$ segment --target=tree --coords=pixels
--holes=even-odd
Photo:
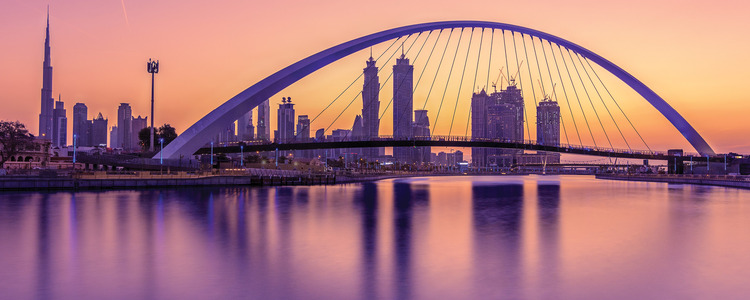
[[[18,154],[21,150],[29,147],[33,145],[34,136],[28,132],[24,125],[18,121],[13,122],[9,121],[0,121],[0,168],[12,157]]]
[[[159,137],[164,139],[164,146],[168,145],[172,141],[177,138],[178,134],[176,133],[176,129],[169,124],[164,124],[164,125],[160,127],[158,131],[159,133]]]
[[[155,146],[160,146],[159,141],[162,137],[164,140],[163,146],[166,146],[177,137],[176,129],[169,124],[164,124],[155,131]],[[139,144],[144,150],[148,149],[150,145],[150,127],[147,127],[138,132]]]
[[[336,168],[345,168],[345,163],[343,157],[339,157],[337,160],[327,159],[327,163],[329,167]]]

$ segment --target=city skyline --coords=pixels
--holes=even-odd
[[[750,1],[604,0],[465,0],[296,1],[198,0],[3,0],[0,23],[0,207],[0,299],[500,299],[744,299],[750,292],[744,280],[750,273],[750,237],[743,230],[750,225],[750,139],[748,133],[750,54]]]
[[[659,52],[653,44],[645,44],[637,49],[625,48],[607,50],[609,45],[605,41],[608,36],[594,35],[587,40],[580,38],[578,34],[555,28],[545,27],[545,24],[535,24],[540,21],[535,18],[524,21],[520,19],[515,23],[547,30],[580,44],[600,51],[604,49],[606,56],[637,76],[645,78],[644,81],[671,104],[690,121],[718,152],[741,151],[749,151],[745,141],[736,140],[736,136],[741,136],[741,119],[737,116],[746,110],[747,103],[739,101],[744,95],[720,97],[729,89],[716,88],[716,85],[728,84],[737,77],[725,78],[718,71],[714,77],[721,77],[721,81],[701,80],[705,85],[692,84],[684,80],[685,76],[681,74],[672,80],[663,79],[655,80],[654,76],[668,76],[663,73],[642,71],[645,64],[637,60],[633,61],[620,58],[635,50]],[[241,90],[289,63],[334,44],[348,40],[369,33],[364,29],[355,33],[349,32],[342,33],[331,29],[329,34],[337,36],[333,38],[323,38],[325,44],[313,40],[307,52],[278,51],[278,58],[271,59],[275,66],[260,68],[257,72],[255,66],[269,63],[257,60],[243,67],[241,63],[237,67],[241,69],[253,69],[253,71],[241,71],[245,76],[236,76],[238,72],[230,73],[235,77],[246,78],[239,81],[232,79],[219,88],[209,80],[212,68],[200,68],[187,73],[195,74],[195,80],[206,82],[206,86],[214,86],[213,96],[200,92],[188,97],[174,96],[178,93],[185,92],[184,88],[176,90],[174,80],[185,79],[174,72],[169,80],[166,72],[159,80],[168,81],[162,86],[157,81],[156,108],[156,115],[164,120],[156,120],[156,124],[171,123],[181,132],[205,114]],[[147,73],[141,71],[142,64],[141,59],[131,67],[140,71],[118,81],[110,82],[94,89],[109,88],[108,97],[92,96],[78,96],[92,90],[88,87],[76,88],[71,89],[71,79],[80,77],[69,74],[77,74],[70,67],[77,54],[65,50],[69,44],[71,19],[62,17],[70,13],[63,5],[52,3],[50,16],[51,28],[52,59],[55,70],[53,89],[52,94],[65,94],[69,109],[76,102],[86,103],[92,112],[103,112],[108,118],[113,119],[113,111],[117,103],[124,102],[132,103],[133,111],[147,112],[149,86]],[[46,5],[40,5],[41,12],[39,25],[40,29],[30,35],[34,41],[30,55],[35,58],[36,63],[25,67],[35,77],[30,82],[37,87],[21,93],[17,87],[11,90],[8,95],[23,95],[24,99],[34,96],[38,99],[38,92],[41,87],[42,72],[38,66],[43,54],[39,49],[43,41]],[[308,105],[305,100],[326,100],[330,96],[306,93],[312,88],[298,87],[291,88],[271,98],[271,102],[278,103],[281,94],[304,100],[294,101],[299,110],[307,114],[312,114],[320,109]],[[14,109],[12,101],[2,101],[10,106],[0,115],[1,119],[18,119],[25,123],[33,133],[39,130],[33,125],[37,121],[31,116],[38,115],[38,108],[33,111],[28,107]],[[348,62],[342,62],[343,66],[337,65],[334,70],[320,70],[327,75],[334,75],[342,82],[347,81],[350,75],[361,69],[362,55],[353,55],[352,61],[356,61],[357,67],[350,67]],[[650,140],[662,141],[668,145],[679,145],[686,149],[692,149],[675,130],[664,133],[650,130],[645,133],[650,136]],[[726,99],[726,104],[737,109],[727,109],[721,112],[717,111],[716,105],[707,105],[706,101],[700,101],[708,94],[719,95],[720,100]],[[114,61],[101,60],[101,66],[88,71],[99,72],[100,67],[111,72],[119,69],[107,66]],[[173,63],[166,63],[162,73],[171,66],[183,71],[184,66],[173,60]],[[381,133],[390,131],[390,122],[384,119],[381,123]],[[338,123],[331,128],[348,128],[351,121],[342,119],[343,123]],[[654,120],[635,120],[644,126],[647,131]],[[719,112],[723,121],[727,123],[726,127],[714,125]],[[567,22],[563,20],[556,20],[559,26],[573,26],[577,22]],[[236,51],[235,46],[228,45],[215,50],[228,51]],[[205,91],[205,87],[192,85],[188,88],[192,92],[198,90]],[[410,22],[408,18],[401,18],[401,22],[395,25],[403,25],[416,22],[416,20]],[[650,54],[656,60],[668,60],[664,55]],[[616,32],[625,34],[638,32],[620,28]],[[685,49],[677,46],[660,49],[676,51]],[[275,44],[265,43],[269,49],[279,50]],[[421,101],[416,94],[414,98],[415,109]],[[367,27],[376,30],[384,29],[387,25]],[[121,49],[99,48],[99,51],[117,51]],[[379,68],[389,68],[388,64],[378,62]],[[277,34],[281,37],[285,30],[282,25]],[[323,126],[312,123],[311,128],[316,129]],[[299,43],[312,38],[304,35]],[[181,101],[186,101],[191,105],[177,105]],[[694,73],[690,79],[703,77]],[[380,95],[383,101],[391,96],[387,95]],[[171,60],[162,58],[162,54],[157,53],[163,62]],[[20,5],[28,10],[34,11],[30,6]],[[682,7],[691,12],[697,8]],[[5,85],[10,81],[3,79],[0,84]],[[695,62],[693,67],[701,67],[700,62]],[[130,25],[135,27],[137,23],[131,19]],[[687,55],[690,51],[681,52],[681,57]],[[322,119],[317,121],[325,123],[331,120]],[[498,20],[512,24],[512,20]],[[81,82],[87,82],[86,77],[82,77]],[[659,5],[655,5],[656,9],[664,9]],[[172,28],[176,35],[180,31]],[[76,65],[86,65],[76,61]],[[737,84],[737,90],[741,90],[741,86]],[[667,30],[671,28],[662,29],[656,28],[655,30]],[[86,86],[76,82],[73,86],[79,85]],[[490,19],[474,17],[471,19]],[[191,113],[184,113],[187,108]],[[69,143],[72,135],[68,134]],[[23,49],[28,46],[24,42]],[[639,101],[645,103],[642,99],[636,99]],[[252,30],[245,30],[251,34]],[[205,63],[196,61],[191,63]],[[57,28],[56,21],[60,24]],[[94,56],[100,55],[93,52]],[[133,4],[138,2],[128,2]],[[69,125],[68,130],[72,130]]]

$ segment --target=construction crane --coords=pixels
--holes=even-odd
[[[522,60],[519,66],[518,65],[517,73],[510,77],[510,81],[513,81],[515,84],[515,81],[518,77],[520,73],[521,67],[523,65],[524,61]]]
[[[503,74],[502,70],[503,70],[504,67],[502,67],[499,69],[499,73],[495,81],[492,82],[492,86],[495,92],[497,92],[496,85],[497,82]],[[501,84],[502,87],[502,82],[500,82]]]

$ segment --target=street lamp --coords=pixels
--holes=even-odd
[[[73,153],[74,151],[73,156],[73,168],[75,171],[76,155],[76,144],[77,136],[75,133],[73,136]]]
[[[241,167],[244,167],[244,145],[241,145]]]
[[[163,143],[164,139],[162,138],[159,139],[160,143],[160,175],[164,174],[163,173],[163,156],[162,152],[163,148]]]
[[[213,149],[214,143],[212,140],[211,144],[211,148],[210,161],[211,166],[213,167]]]
[[[150,138],[149,151],[152,152],[154,151],[154,135],[155,137],[154,128],[154,87],[155,75],[159,70],[159,61],[152,61],[150,58],[147,64],[147,71],[152,75],[151,98],[151,119]]]

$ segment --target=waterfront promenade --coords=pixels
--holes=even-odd
[[[7,190],[25,190],[32,191],[55,190],[118,189],[154,188],[173,187],[227,186],[262,186],[295,185],[336,184],[336,176],[331,174],[303,174],[299,172],[287,172],[275,170],[262,170],[265,172],[201,172],[191,173],[185,172],[167,173],[142,171],[138,172],[99,172],[77,173],[71,175],[55,176],[0,176],[0,191]]]
[[[457,175],[453,173],[411,172],[394,171],[365,173],[347,172],[313,173],[285,170],[259,169],[248,169],[244,170],[205,172],[177,172],[167,173],[148,171],[114,172],[86,172],[13,176],[0,176],[0,191],[9,190],[43,191],[48,190],[128,189],[151,188],[218,186],[271,186],[294,185],[321,185],[372,181],[385,179],[424,176],[436,176]]]
[[[594,177],[598,179],[613,180],[635,181],[658,182],[681,184],[686,184],[707,185],[729,187],[750,189],[750,176],[715,175],[701,175],[679,174],[598,174]]]

